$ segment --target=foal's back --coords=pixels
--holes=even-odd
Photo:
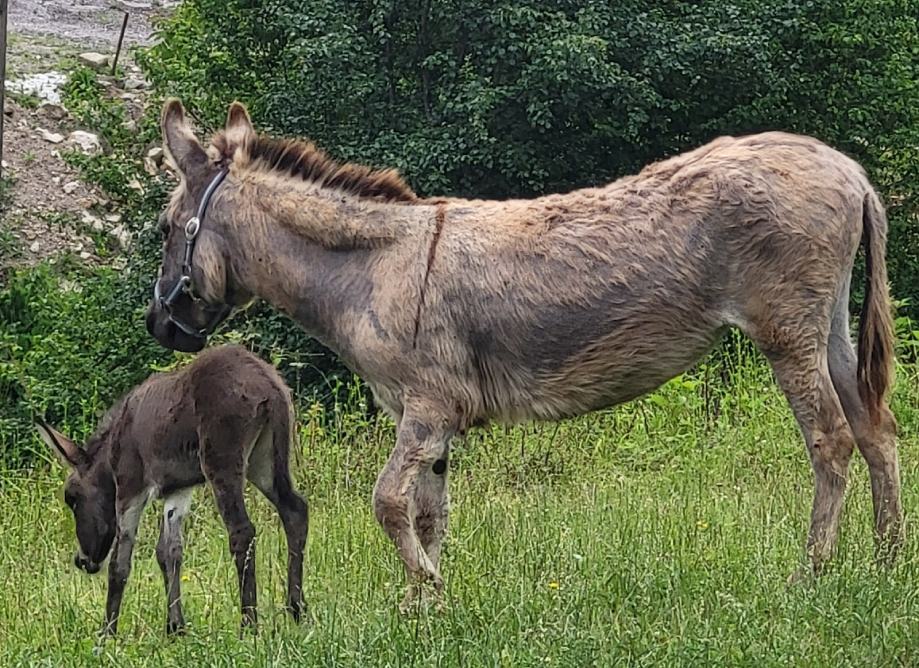
[[[124,408],[123,431],[119,440],[121,457],[116,456],[115,469],[119,459],[132,459],[124,465],[142,465],[144,483],[155,485],[161,495],[168,495],[170,491],[202,483],[205,477],[202,467],[201,447],[206,440],[211,462],[224,458],[237,461],[238,451],[245,450],[242,461],[247,461],[260,436],[277,436],[279,442],[288,440],[292,418],[292,407],[289,390],[274,368],[241,346],[228,345],[209,349],[201,353],[190,364],[177,370],[152,376],[127,397]]]

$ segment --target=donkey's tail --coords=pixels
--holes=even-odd
[[[892,311],[888,289],[885,255],[887,231],[887,219],[882,205],[874,191],[870,189],[863,199],[863,225],[862,238],[865,250],[865,290],[859,326],[857,376],[860,395],[874,421],[879,419],[881,406],[886,399],[893,380],[894,330]]]

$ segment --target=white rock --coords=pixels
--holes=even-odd
[[[40,248],[40,244],[38,241],[34,241],[29,248],[30,252],[35,253],[39,252]]]
[[[61,181],[61,177],[59,176],[56,176],[52,177],[52,182],[56,185],[60,185]]]
[[[64,136],[58,133],[54,133],[47,130],[43,128],[36,128],[39,134],[43,140],[53,144],[58,144],[64,141]]]
[[[102,149],[100,141],[97,135],[81,130],[77,130],[70,133],[68,140],[78,145],[84,153],[91,154],[100,153]]]
[[[80,251],[79,255],[81,259],[86,260],[90,258],[92,254],[86,251]]]
[[[157,166],[163,162],[164,158],[164,152],[162,148],[157,146],[152,148],[147,151],[146,157],[150,158]]]
[[[78,181],[71,181],[64,184],[62,189],[65,194],[72,194],[78,189],[80,185]]]
[[[91,224],[92,229],[97,232],[101,232],[105,230],[104,225],[101,220],[95,219]]]
[[[137,90],[141,89],[146,88],[147,84],[144,80],[136,78],[127,78],[124,82],[124,89],[129,91],[132,90]]]
[[[102,71],[105,70],[111,66],[111,60],[109,56],[95,52],[85,52],[77,55],[78,61],[82,64],[98,71]]]
[[[109,214],[104,217],[106,221],[112,223],[116,224],[121,222],[122,218],[121,214]]]
[[[111,230],[111,235],[115,237],[122,249],[126,249],[130,246],[131,240],[131,235],[129,231],[125,229],[123,225],[118,225]]]
[[[159,169],[156,163],[150,157],[145,157],[143,160],[144,170],[148,175],[154,176],[159,173]]]

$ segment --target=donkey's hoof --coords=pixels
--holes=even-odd
[[[816,578],[816,575],[812,567],[801,565],[788,576],[786,583],[789,587],[801,587],[813,584]]]
[[[402,615],[410,616],[416,614],[434,612],[439,613],[444,611],[443,594],[443,582],[440,578],[439,581],[419,583],[413,583],[408,585],[405,596],[399,606],[399,610]]]

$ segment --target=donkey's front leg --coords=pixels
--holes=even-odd
[[[115,543],[108,568],[108,587],[106,607],[106,618],[103,633],[107,635],[115,635],[124,589],[131,570],[132,551],[140,518],[148,499],[147,492],[140,495],[129,500],[117,499],[116,504],[116,519],[117,523]]]
[[[166,633],[170,635],[184,632],[185,623],[181,606],[181,593],[180,576],[183,552],[182,520],[190,508],[192,489],[188,488],[175,493],[166,498],[160,536],[156,549],[156,555],[163,575],[167,598],[167,614]]]
[[[430,474],[438,461],[445,461],[448,445],[456,430],[455,420],[444,410],[427,402],[406,402],[405,410],[399,424],[396,447],[376,483],[373,498],[375,515],[386,533],[393,541],[404,564],[409,581],[409,589],[401,607],[405,611],[412,602],[419,585],[431,583],[438,594],[443,589],[443,581],[436,562],[439,554],[439,541],[432,560],[418,534],[416,523],[417,509],[416,496],[420,476]],[[441,504],[442,524],[446,524],[446,504]],[[431,538],[427,530],[424,538]]]

